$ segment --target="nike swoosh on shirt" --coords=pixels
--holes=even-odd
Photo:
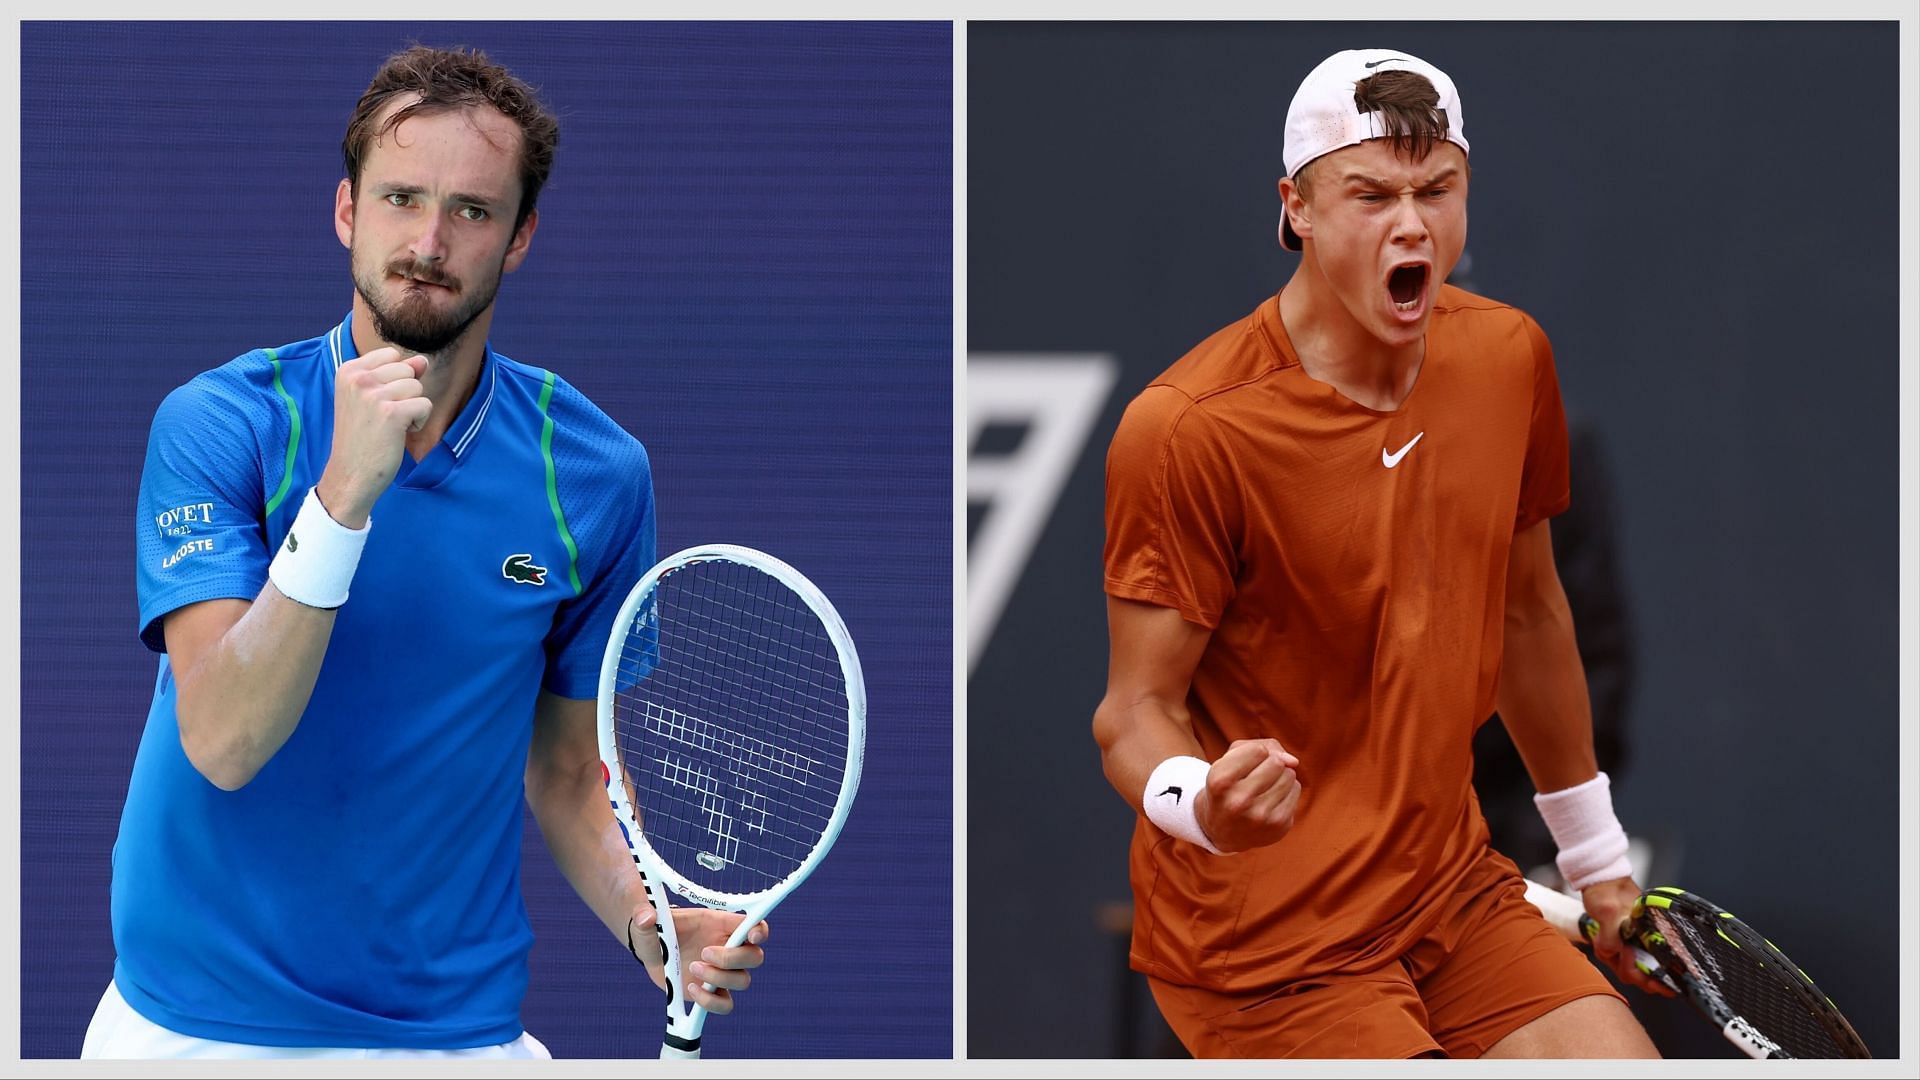
[[[1400,461],[1421,438],[1424,434],[1424,430],[1416,435],[1398,451],[1390,454],[1383,447],[1382,454],[1382,464],[1389,469],[1395,468]]]

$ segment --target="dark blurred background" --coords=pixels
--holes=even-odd
[[[1138,976],[1126,971],[1126,844],[1134,817],[1104,780],[1088,724],[1105,685],[1106,641],[1100,559],[1104,452],[1126,401],[1191,347],[1280,289],[1298,262],[1275,243],[1285,110],[1302,77],[1332,51],[1360,47],[1404,48],[1449,72],[1461,91],[1473,166],[1469,243],[1455,282],[1531,312],[1552,339],[1574,439],[1574,508],[1553,527],[1577,617],[1620,816],[1659,880],[1698,892],[1752,923],[1809,971],[1880,1057],[1898,1054],[1897,406],[1899,57],[1895,23],[972,24],[968,36],[969,751],[969,1054],[978,1058],[1178,1054]],[[1485,730],[1481,790],[1522,867],[1539,847],[1528,781]],[[1736,1052],[1681,1003],[1629,996],[1667,1055],[1722,1057]],[[1046,942],[1046,979],[996,979],[1014,942]],[[993,792],[1047,792],[1046,811]]]
[[[862,653],[871,703],[865,777],[845,833],[817,873],[775,914],[770,959],[736,1014],[708,1025],[709,1057],[949,1057],[952,1049],[952,28],[946,24],[30,23],[21,24],[22,544],[35,553],[22,574],[20,1045],[24,1057],[72,1057],[111,972],[108,860],[157,664],[136,638],[134,499],[152,412],[170,388],[245,351],[322,334],[350,308],[349,264],[330,222],[346,118],[383,58],[410,43],[478,45],[540,89],[561,120],[561,140],[530,259],[503,284],[492,343],[511,358],[559,371],[649,447],[655,475],[661,554],[712,540],[762,547],[803,570],[835,601]],[[660,995],[554,870],[529,817],[523,883],[536,936],[524,1022],[559,1057],[653,1056],[665,1020]]]

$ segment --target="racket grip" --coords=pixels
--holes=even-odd
[[[1551,925],[1577,944],[1589,944],[1598,936],[1599,924],[1581,905],[1579,900],[1529,879],[1526,883],[1526,899],[1538,909]],[[1631,950],[1635,966],[1640,972],[1673,987],[1673,982],[1657,959],[1643,949],[1629,942],[1625,946]]]
[[[1677,989],[1661,963],[1653,955],[1636,945],[1623,941],[1623,945],[1629,950],[1637,970],[1643,974],[1658,980],[1671,989]],[[1590,942],[1596,938],[1599,931],[1599,924],[1591,915],[1582,913],[1578,926],[1584,938]]]

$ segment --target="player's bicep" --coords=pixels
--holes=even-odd
[[[1174,703],[1183,702],[1200,659],[1212,634],[1206,627],[1185,618],[1177,609],[1109,596],[1107,601],[1110,645],[1108,696],[1126,699],[1150,698]]]
[[[237,392],[209,374],[172,392],[155,413],[140,483],[136,532],[138,561],[137,578],[141,636],[150,649],[169,648],[162,624],[172,613],[209,600],[253,600],[267,580],[268,555],[263,522],[269,497],[264,490],[253,429]]]
[[[1523,327],[1534,361],[1528,438],[1515,520],[1516,533],[1563,512],[1570,503],[1568,433],[1551,346],[1541,328],[1530,318],[1523,318]]]
[[[1107,691],[1095,715],[1095,736],[1109,753],[1144,734],[1150,743],[1159,744],[1168,733],[1150,730],[1171,722],[1182,729],[1178,734],[1190,738],[1185,702],[1195,669],[1212,633],[1207,628],[1185,619],[1177,609],[1112,597],[1108,598],[1110,652]]]
[[[583,593],[563,602],[545,644],[548,662],[542,690],[565,698],[590,700],[598,694],[601,665],[616,616],[638,581],[655,562],[655,522],[650,472],[643,448],[637,442],[626,448],[628,457],[608,477],[623,484],[617,494],[600,496],[598,510],[583,502],[571,519],[587,523],[594,512],[610,514],[603,525],[586,524],[581,531],[581,550],[594,552],[590,564],[583,560]]]
[[[536,702],[532,737],[527,766],[529,789],[540,778],[568,776],[591,772],[597,775],[599,756],[596,701],[592,699],[575,699],[541,691]]]
[[[1206,627],[1185,619],[1177,609],[1112,597],[1108,599],[1110,653],[1107,693],[1094,713],[1093,732],[1102,752],[1103,769],[1115,789],[1134,806],[1154,767],[1171,757],[1195,754],[1199,749],[1185,701],[1196,669],[1212,633]]]
[[[1514,536],[1509,555],[1505,608],[1509,629],[1537,624],[1542,618],[1554,615],[1566,607],[1566,601],[1554,561],[1548,521],[1541,520],[1523,529]]]
[[[1179,390],[1152,386],[1130,404],[1109,448],[1106,476],[1104,586],[1108,595],[1178,610],[1192,621],[1215,626],[1236,592],[1244,517],[1240,477],[1222,434],[1207,415]]]
[[[221,641],[232,628],[250,609],[251,601],[232,598],[222,598],[192,603],[166,613],[162,618],[162,634],[176,680],[184,684],[189,681],[200,663]]]

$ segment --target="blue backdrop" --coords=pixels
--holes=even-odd
[[[109,855],[156,665],[136,639],[133,511],[148,421],[169,388],[248,349],[313,336],[339,320],[351,303],[346,257],[329,221],[346,118],[382,58],[410,43],[479,45],[537,87],[561,119],[561,143],[531,256],[503,285],[492,340],[508,356],[556,369],[648,445],[654,463],[662,553],[707,540],[762,546],[807,572],[836,603],[863,653],[871,705],[866,775],[847,831],[820,870],[775,916],[770,958],[735,1015],[709,1025],[708,1056],[949,1056],[951,1049],[952,354],[951,27],[947,24],[48,24],[21,25],[23,544],[35,554],[22,578],[22,1056],[72,1057],[110,973]],[[651,1056],[660,1041],[660,995],[557,875],[529,819],[523,879],[537,938],[524,1023],[559,1056]],[[824,1023],[828,1000],[858,1028]]]

